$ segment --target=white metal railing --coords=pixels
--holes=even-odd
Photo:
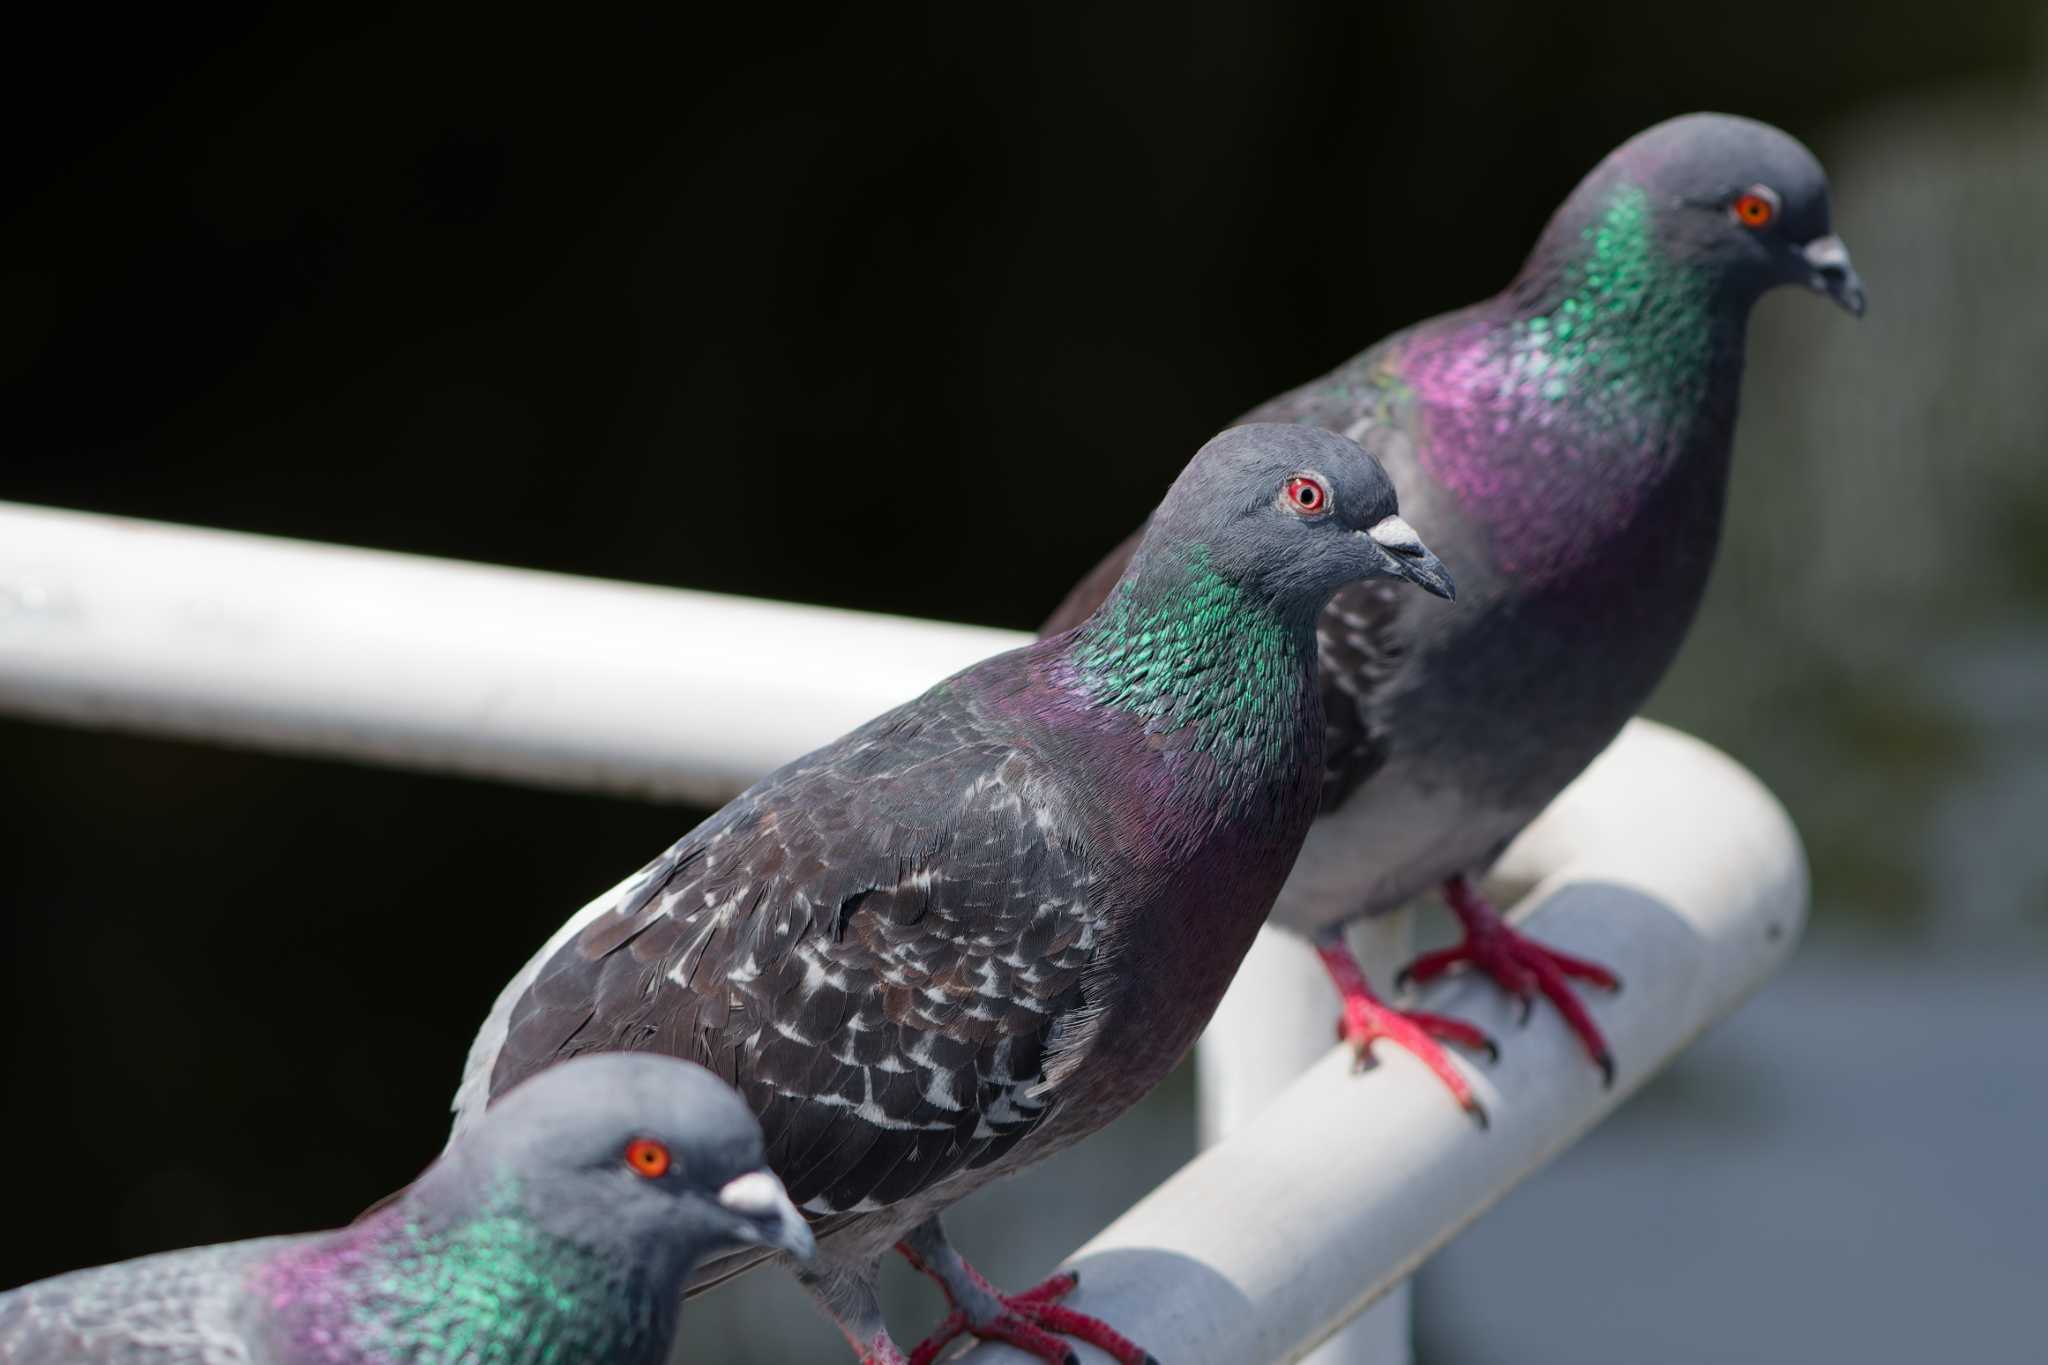
[[[722,803],[771,767],[820,745],[963,666],[1027,638],[1012,632],[676,590],[0,503],[0,710],[59,722],[214,739],[263,748],[573,787]]]
[[[1203,1125],[1214,1145],[1075,1254],[1085,1278],[1074,1303],[1106,1317],[1173,1365],[1313,1359],[1319,1365],[1397,1365],[1408,1358],[1403,1279],[1438,1246],[1614,1106],[1784,962],[1804,920],[1807,878],[1797,835],[1771,794],[1725,756],[1672,730],[1639,721],[1510,850],[1494,880],[1548,942],[1615,967],[1626,990],[1590,1004],[1617,1051],[1618,1084],[1607,1091],[1550,1010],[1522,1030],[1489,986],[1451,980],[1426,993],[1428,1006],[1469,1016],[1504,1040],[1503,1061],[1473,1073],[1493,1126],[1479,1132],[1418,1063],[1394,1050],[1364,1079],[1330,1046],[1334,1001],[1309,953],[1286,935],[1263,934],[1199,1050]],[[257,746],[575,787],[713,800],[1020,636],[1015,633],[693,593],[0,504],[0,710],[57,721],[222,739]],[[1402,955],[1402,916],[1369,930],[1368,967],[1386,968]],[[1015,1354],[984,1346],[967,1358],[984,1365]]]

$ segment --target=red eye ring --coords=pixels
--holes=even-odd
[[[1298,475],[1289,478],[1283,487],[1283,498],[1290,509],[1301,515],[1314,517],[1327,512],[1330,498],[1326,486],[1318,479],[1307,476]]]
[[[628,1142],[624,1155],[626,1163],[637,1174],[648,1179],[659,1179],[671,1169],[672,1159],[667,1146],[655,1140],[641,1138]]]
[[[1770,224],[1776,216],[1777,207],[1773,200],[1763,193],[1753,190],[1739,196],[1732,206],[1734,214],[1743,225],[1752,229],[1760,229]]]

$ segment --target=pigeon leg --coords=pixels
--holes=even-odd
[[[931,1365],[960,1335],[1005,1342],[1052,1365],[1080,1365],[1078,1354],[1059,1337],[1073,1337],[1104,1352],[1121,1365],[1159,1365],[1155,1359],[1107,1324],[1062,1306],[1058,1302],[1078,1286],[1078,1275],[1070,1271],[1057,1274],[1036,1287],[1014,1295],[1004,1295],[992,1287],[951,1245],[937,1216],[916,1227],[897,1247],[912,1267],[937,1282],[953,1308],[934,1333],[912,1351],[908,1365]]]
[[[1482,1128],[1488,1126],[1488,1116],[1465,1077],[1453,1065],[1438,1038],[1487,1054],[1490,1060],[1498,1060],[1498,1048],[1481,1030],[1460,1020],[1436,1014],[1399,1010],[1380,1001],[1372,990],[1364,972],[1345,942],[1341,925],[1316,935],[1315,946],[1321,961],[1343,999],[1344,1008],[1338,1031],[1340,1041],[1352,1046],[1358,1069],[1363,1070],[1369,1061],[1372,1042],[1383,1039],[1402,1047],[1424,1062]]]
[[[856,1342],[850,1337],[858,1354],[858,1365],[908,1365],[906,1359],[885,1330],[878,1333],[864,1343]]]
[[[875,1289],[873,1267],[865,1274],[828,1266],[798,1268],[796,1275],[802,1286],[816,1298],[849,1342],[860,1365],[908,1365],[906,1358],[889,1334]]]
[[[1525,1018],[1534,992],[1538,991],[1557,1008],[1609,1085],[1614,1081],[1614,1061],[1603,1036],[1570,984],[1575,979],[1608,991],[1619,990],[1620,980],[1605,967],[1560,953],[1520,934],[1461,876],[1450,879],[1443,887],[1444,899],[1462,924],[1465,938],[1457,946],[1422,955],[1401,972],[1398,981],[1424,984],[1456,966],[1469,965],[1486,973],[1523,1004]]]

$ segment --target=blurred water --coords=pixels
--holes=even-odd
[[[2047,1263],[2040,1240],[2048,1203],[2039,1154],[2048,1111],[2039,1037],[2048,963],[2007,958],[1910,957],[1829,946],[1805,953],[1783,977],[1616,1115],[1438,1255],[1418,1284],[1418,1346],[1423,1360],[1614,1365],[1855,1361],[1875,1365],[1955,1359],[2041,1359],[2038,1295]]]

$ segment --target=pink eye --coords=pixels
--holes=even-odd
[[[1298,513],[1307,516],[1319,515],[1326,511],[1329,503],[1329,494],[1325,484],[1313,477],[1297,475],[1288,479],[1283,488],[1283,497],[1289,506]]]

